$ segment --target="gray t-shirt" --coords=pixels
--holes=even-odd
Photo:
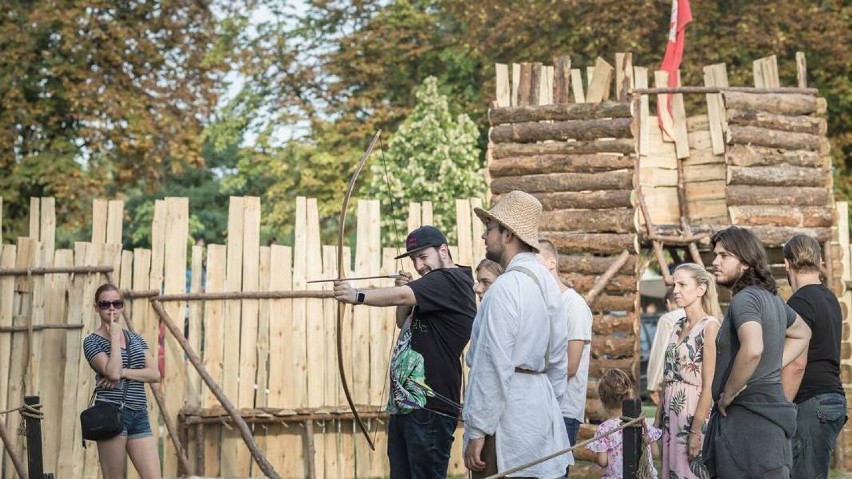
[[[795,322],[796,314],[780,297],[756,286],[749,286],[736,294],[732,299],[724,321],[716,340],[717,348],[716,367],[712,390],[713,399],[717,400],[730,374],[730,369],[740,346],[740,342],[737,334],[738,328],[750,320],[761,324],[763,335],[763,351],[759,364],[747,384],[772,383],[780,384],[781,378],[780,374],[786,330]]]

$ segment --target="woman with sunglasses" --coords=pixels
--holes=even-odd
[[[119,323],[119,318],[124,307],[124,302],[118,289],[110,284],[103,284],[96,290],[94,307],[100,318],[100,326],[84,340],[84,351],[86,358],[96,373],[95,402],[111,402],[121,407],[125,427],[118,436],[97,442],[99,459],[104,479],[125,478],[126,451],[141,479],[157,479],[161,477],[157,442],[152,434],[148,416],[144,383],[160,382],[160,373],[144,339],[135,332],[124,330]]]

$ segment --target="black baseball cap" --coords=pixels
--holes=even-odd
[[[428,225],[424,225],[410,232],[407,237],[406,242],[406,253],[393,258],[400,259],[429,247],[439,247],[447,243],[446,237],[440,230],[433,226]]]

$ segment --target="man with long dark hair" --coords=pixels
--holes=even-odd
[[[782,388],[780,369],[806,350],[810,337],[810,330],[804,322],[777,294],[777,287],[769,267],[766,253],[758,237],[750,230],[733,226],[715,233],[711,240],[715,257],[711,267],[717,284],[731,289],[733,297],[717,338],[716,374],[713,381],[712,392],[715,403],[704,444],[703,458],[711,475],[724,478],[743,477],[790,478],[792,463],[791,438],[796,428],[796,409],[786,399]]]

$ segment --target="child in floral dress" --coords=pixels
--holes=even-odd
[[[634,386],[629,376],[624,371],[617,369],[610,369],[601,378],[598,385],[599,396],[610,417],[598,426],[595,435],[595,440],[586,447],[596,453],[596,463],[605,469],[602,479],[621,479],[623,475],[623,431],[607,434],[621,425],[622,407],[623,400],[634,398]],[[646,459],[653,478],[657,479],[657,473],[652,461],[652,456],[656,455],[656,441],[661,437],[662,431],[654,426],[650,419],[646,419],[645,424],[647,435],[646,442],[650,443],[647,447],[645,454]]]

